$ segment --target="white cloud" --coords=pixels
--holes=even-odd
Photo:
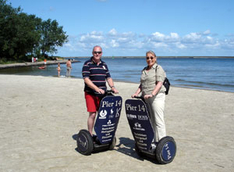
[[[207,30],[202,33],[205,35],[209,35],[211,33],[210,30]]]
[[[165,35],[158,32],[156,32],[152,34],[152,38],[151,39],[155,41],[163,41],[165,39]]]
[[[109,32],[105,33],[96,31],[93,31],[89,33],[82,34],[78,36],[69,36],[69,42],[65,44],[61,49],[60,47],[58,52],[67,53],[66,57],[73,53],[77,56],[85,54],[90,54],[91,49],[96,45],[102,46],[105,51],[105,55],[111,55],[115,52],[117,53],[121,53],[125,55],[141,55],[145,53],[148,49],[156,50],[157,54],[166,55],[194,55],[190,53],[195,53],[195,55],[213,55],[211,53],[213,51],[214,55],[218,55],[217,53],[226,51],[230,53],[234,53],[234,38],[230,37],[227,39],[222,40],[212,36],[213,34],[208,30],[199,33],[193,32],[182,36],[177,33],[173,32],[167,35],[159,32],[155,32],[149,35],[143,34],[137,34],[133,32],[117,32],[117,30],[113,28]],[[203,52],[209,52],[209,54],[205,54]],[[202,52],[203,54],[198,54]]]
[[[178,40],[180,38],[178,34],[176,33],[170,33],[170,38],[174,40]]]
[[[220,44],[217,40],[215,43],[211,44],[208,43],[204,45],[206,48],[215,49],[221,46],[220,45]]]
[[[122,43],[127,42],[128,42],[128,38],[124,37],[122,37],[118,38],[119,43],[120,42],[124,42]]]
[[[167,48],[169,46],[165,43],[161,42],[152,42],[153,46],[156,48]]]
[[[113,47],[119,47],[119,43],[116,42],[116,40],[111,40],[110,44],[112,48]]]
[[[177,48],[182,49],[186,49],[187,47],[183,44],[179,42],[178,41],[175,45]]]
[[[114,29],[112,29],[107,33],[111,36],[116,36],[117,35],[117,31]]]
[[[103,41],[104,38],[101,32],[98,32],[94,31],[85,35],[82,35],[80,39],[81,42],[99,42]]]
[[[184,38],[183,41],[188,42],[196,42],[200,40],[202,36],[200,34],[196,33],[189,33],[191,34],[187,34]]]

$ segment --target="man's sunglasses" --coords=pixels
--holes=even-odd
[[[101,54],[103,52],[101,51],[95,51],[92,53],[97,54]]]

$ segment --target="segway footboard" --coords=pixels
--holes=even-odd
[[[149,118],[147,107],[145,103],[140,99],[129,99],[125,101],[125,106],[126,114],[129,124],[132,134],[136,143],[136,150],[139,152],[148,152],[151,146],[154,136],[154,132],[151,124]]]

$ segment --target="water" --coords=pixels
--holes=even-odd
[[[170,81],[172,86],[203,89],[224,91],[229,92],[234,92],[234,59],[230,58],[159,58],[158,62],[165,70]],[[146,65],[145,58],[102,58],[108,65],[112,78],[116,81],[124,81],[138,83],[140,79],[141,71]],[[30,75],[35,75],[50,76],[57,77],[57,65],[48,65],[46,69],[42,70],[35,66],[31,67],[26,67],[6,69],[1,69],[0,74],[7,74]],[[81,72],[83,64],[87,59],[80,58],[81,63],[73,63],[71,75],[73,77],[82,78]],[[65,64],[61,64],[61,76],[63,77],[66,72],[66,68]]]

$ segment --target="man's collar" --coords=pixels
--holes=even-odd
[[[102,62],[101,58],[99,63],[97,63],[93,60],[93,56],[92,55],[91,60],[94,64],[98,64],[98,65],[102,63]]]

